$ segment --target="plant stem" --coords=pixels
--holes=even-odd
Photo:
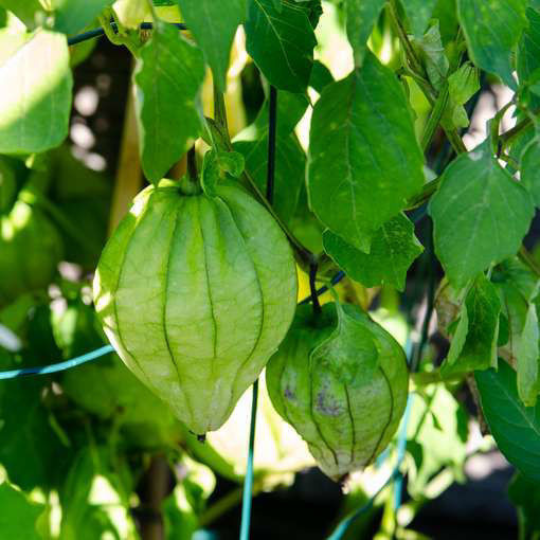
[[[531,269],[536,275],[540,277],[540,267],[531,253],[526,249],[524,245],[522,245],[519,250],[518,255],[519,259]]]
[[[187,167],[188,175],[192,182],[197,182],[198,174],[195,145],[194,145],[187,151]]]
[[[317,316],[322,312],[317,291],[316,282],[316,278],[318,270],[318,264],[315,262],[310,263],[309,280],[311,295],[311,300],[314,314]]]
[[[315,256],[312,252],[305,247],[301,243],[288,228],[277,214],[272,206],[248,172],[244,171],[241,176],[241,179],[248,184],[256,197],[265,207],[275,220],[283,231],[292,247],[299,263],[304,269],[309,267]],[[206,118],[211,127],[212,133],[214,137],[219,137],[218,143],[229,151],[233,151],[233,149],[229,134],[221,130],[214,120]]]
[[[277,91],[275,87],[271,85],[270,87],[269,106],[269,123],[268,146],[267,175],[266,198],[271,206],[273,204],[275,173],[276,142],[277,128]]]
[[[444,90],[439,95],[436,100],[423,133],[421,143],[422,150],[426,152],[430,145],[433,137],[441,121],[449,100],[449,96],[448,85],[445,85]]]

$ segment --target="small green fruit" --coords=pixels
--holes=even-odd
[[[399,344],[379,325],[354,305],[325,304],[317,317],[308,305],[300,307],[288,335],[268,364],[266,375],[268,391],[273,404],[280,415],[294,427],[307,443],[312,454],[325,474],[337,481],[350,472],[363,468],[374,460],[388,444],[397,429],[406,404],[408,389],[408,373],[405,356]]]

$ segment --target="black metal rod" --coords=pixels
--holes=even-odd
[[[105,33],[102,27],[97,28],[68,38],[68,45],[72,46],[85,41],[91,39],[103,36]],[[145,22],[140,25],[140,30],[149,30],[153,28],[153,24],[149,22]],[[172,24],[180,30],[186,30],[187,28],[185,24],[181,23],[167,23]],[[111,22],[111,26],[116,30],[117,25],[115,22]]]

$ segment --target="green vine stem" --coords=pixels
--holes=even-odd
[[[303,269],[307,269],[316,256],[300,242],[288,228],[275,211],[272,206],[248,172],[244,170],[241,177],[250,187],[259,201],[261,202],[276,221],[287,237],[295,253],[298,262]],[[233,151],[232,143],[228,132],[214,120],[207,118],[213,140],[218,139],[216,143],[229,151]]]
[[[427,99],[434,107],[428,124],[428,128],[422,139],[422,145],[425,150],[430,139],[439,123],[444,129],[448,139],[454,150],[458,154],[466,153],[467,149],[455,128],[450,129],[441,122],[442,118],[444,97],[437,96],[434,100],[435,91],[429,82],[429,87],[420,85]],[[390,0],[388,5],[391,19],[397,35],[403,48],[411,69],[422,79],[426,81],[424,68],[417,56],[398,15],[396,0]],[[529,116],[521,121],[516,125],[498,138],[501,151],[512,141],[524,131],[533,126],[533,119]],[[442,175],[426,185],[420,194],[412,198],[408,204],[407,209],[411,210],[427,202],[439,187],[442,177]],[[522,245],[518,254],[519,258],[535,273],[540,277],[540,267],[526,248]],[[435,123],[439,116],[439,121]],[[533,115],[539,112],[535,111]]]

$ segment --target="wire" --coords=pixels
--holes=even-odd
[[[103,28],[100,27],[68,38],[68,45],[70,46],[78,44],[85,41],[105,35],[105,32]],[[141,24],[139,28],[142,30],[149,30],[153,28],[153,24],[149,22],[146,22]],[[187,30],[186,24],[180,23],[166,23],[176,26],[180,30]],[[111,22],[112,29],[117,29],[117,22]]]
[[[0,372],[0,380],[10,379],[19,377],[37,375],[45,375],[58,372],[72,368],[114,352],[114,348],[110,345],[106,345],[93,351],[89,352],[77,357],[58,363],[50,365],[4,371]]]
[[[244,483],[242,506],[242,513],[240,535],[240,540],[248,540],[250,527],[253,489],[254,465],[254,447],[255,439],[256,417],[258,393],[258,380],[253,384],[251,418],[249,444],[246,471]]]

